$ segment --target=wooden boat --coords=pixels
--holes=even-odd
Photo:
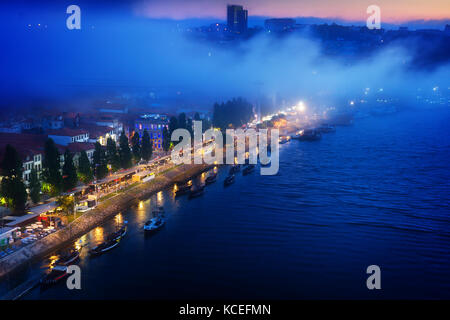
[[[240,171],[240,164],[235,164],[237,165],[232,165],[229,171],[229,175],[235,174],[236,173]]]
[[[319,131],[315,129],[304,129],[299,132],[298,137],[297,139],[301,141],[315,141],[320,140],[322,136],[320,131]]]
[[[247,166],[243,169],[243,175],[247,175],[254,171],[255,167],[255,165],[253,164],[251,164]]]
[[[41,287],[45,287],[56,284],[57,283],[65,279],[69,275],[67,272],[67,266],[63,266],[57,265],[52,268],[50,272],[40,279],[40,283]]]
[[[183,185],[179,187],[175,194],[175,196],[178,196],[186,194],[191,190],[191,186],[190,186],[186,184],[187,185]]]
[[[81,250],[76,250],[78,249],[74,248],[69,251],[61,255],[59,259],[55,261],[54,265],[65,266],[67,266],[78,260],[80,256]]]
[[[205,179],[205,183],[206,185],[211,184],[215,182],[216,182],[217,174],[218,173],[214,173],[212,174]]]
[[[144,231],[147,233],[153,233],[157,231],[162,228],[165,224],[165,222],[166,222],[164,218],[160,216],[157,216],[148,221],[144,224]]]
[[[233,174],[231,175],[229,175],[224,181],[224,185],[227,186],[228,186],[234,183],[235,179],[235,175]]]
[[[189,199],[195,198],[200,196],[203,195],[204,191],[204,186],[203,186],[196,188],[190,191],[189,195]]]
[[[95,256],[99,255],[111,250],[119,245],[121,238],[117,238],[119,239],[111,239],[107,241],[100,244],[89,251],[90,255]]]

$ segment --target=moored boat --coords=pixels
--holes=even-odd
[[[152,233],[158,230],[163,227],[165,223],[165,219],[161,216],[157,216],[147,221],[144,225],[144,231],[147,233]]]
[[[232,174],[228,176],[227,177],[224,181],[224,185],[227,186],[232,185],[230,184],[234,183],[235,179],[235,176],[236,175]]]
[[[81,250],[78,250],[74,248],[67,252],[66,252],[60,256],[58,260],[55,261],[54,265],[64,266],[68,266],[79,258]]]
[[[205,184],[211,184],[215,182],[216,182],[217,174],[218,173],[212,173],[212,174],[208,176],[205,180]]]
[[[254,171],[255,167],[255,165],[253,164],[251,164],[247,166],[243,169],[243,175],[247,175]]]
[[[52,285],[57,283],[61,281],[66,278],[69,274],[67,272],[67,266],[66,266],[57,265],[52,268],[50,272],[40,279],[40,283],[41,287],[44,287]]]
[[[321,131],[319,131],[315,129],[304,129],[299,132],[297,136],[296,134],[296,139],[300,140],[301,141],[315,141],[320,140],[322,136],[320,132]]]
[[[99,255],[113,249],[114,248],[118,246],[120,242],[120,238],[116,239],[111,239],[104,242],[90,250],[89,253],[93,256]]]
[[[175,196],[178,196],[186,194],[191,190],[191,186],[190,186],[186,184],[181,186],[180,186],[176,192],[175,191]]]
[[[189,195],[189,199],[190,199],[201,196],[202,194],[203,196],[204,190],[204,186],[199,186],[201,187],[198,187],[190,191]]]
[[[336,130],[335,126],[334,126],[327,124],[323,124],[316,129],[321,133],[328,133],[335,132]]]
[[[279,138],[279,144],[284,144],[288,142],[289,142],[290,138],[291,137],[286,136],[282,136],[280,137]]]
[[[240,164],[236,164],[231,166],[229,171],[229,175],[231,175],[240,171]]]
[[[123,225],[120,229],[116,231],[108,237],[108,240],[119,240],[125,236],[127,231],[127,226],[125,225]]]

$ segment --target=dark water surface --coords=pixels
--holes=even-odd
[[[247,176],[237,175],[235,184],[226,188],[222,185],[229,168],[220,169],[217,183],[207,187],[204,196],[189,201],[186,197],[174,198],[172,190],[167,190],[122,213],[117,220],[128,220],[129,232],[118,248],[98,258],[88,258],[86,248],[79,264],[82,271],[82,290],[70,291],[62,284],[41,293],[37,288],[27,295],[27,299],[205,298],[450,298],[450,139],[449,110],[404,112],[386,117],[358,119],[352,127],[339,127],[336,133],[326,134],[320,142],[308,143],[295,141],[282,145],[280,151],[280,170],[278,176],[261,176],[258,170]],[[165,207],[168,218],[165,228],[150,238],[144,236],[143,225],[157,204]],[[381,290],[369,291],[366,287],[366,267],[373,264],[381,266]],[[115,227],[115,219],[81,238],[84,244],[90,248]],[[40,268],[34,267],[27,273],[34,274]]]

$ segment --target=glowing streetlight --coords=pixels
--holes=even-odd
[[[304,105],[303,101],[300,101],[297,105],[297,110],[303,113],[304,111],[305,113],[306,108],[305,103]]]

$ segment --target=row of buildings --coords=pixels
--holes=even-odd
[[[45,142],[49,137],[54,141],[61,155],[61,165],[64,160],[63,155],[66,149],[73,153],[75,165],[78,165],[78,159],[84,150],[92,163],[96,141],[105,146],[109,137],[118,144],[120,134],[124,131],[129,138],[136,132],[142,137],[144,130],[148,130],[155,151],[162,150],[163,130],[168,127],[168,116],[159,114],[132,115],[127,112],[118,112],[113,107],[100,109],[96,114],[88,114],[61,112],[52,112],[32,118],[18,117],[9,121],[0,122],[0,163],[7,144],[11,145],[18,151],[23,163],[23,179],[26,185],[29,182],[32,168],[35,168],[39,176],[42,172]]]

